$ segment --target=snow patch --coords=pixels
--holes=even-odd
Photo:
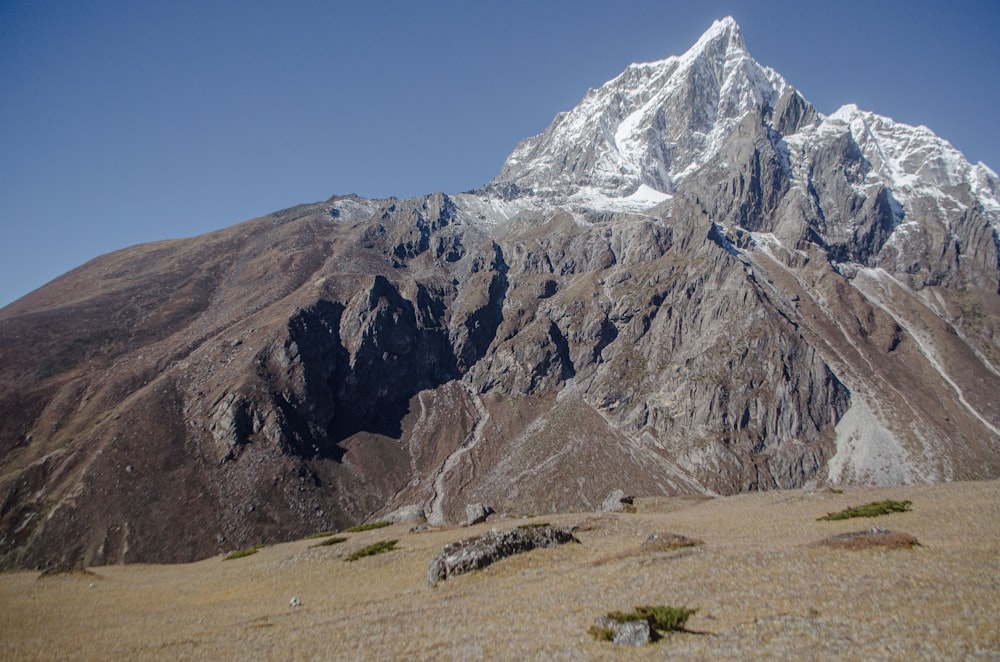
[[[638,187],[636,191],[626,197],[615,197],[606,195],[594,187],[581,187],[565,201],[570,205],[584,206],[590,209],[603,211],[642,212],[672,198],[672,196],[644,184]]]

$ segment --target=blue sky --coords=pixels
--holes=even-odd
[[[140,242],[197,235],[289,206],[351,191],[368,197],[411,196],[435,191],[460,192],[491,180],[517,141],[542,131],[558,111],[572,108],[587,90],[615,76],[631,62],[656,60],[685,51],[717,17],[735,16],[752,57],[778,71],[825,114],[848,102],[910,124],[925,124],[968,156],[1000,171],[1000,37],[1000,4],[994,0],[910,1],[642,1],[379,1],[353,2],[285,1],[0,0],[0,306],[97,255]]]

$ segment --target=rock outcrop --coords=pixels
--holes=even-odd
[[[570,531],[559,529],[546,525],[520,527],[506,531],[493,530],[477,537],[450,543],[431,561],[428,571],[428,584],[432,585],[444,580],[475,570],[482,569],[495,562],[507,557],[540,548],[549,548],[572,542],[579,542]]]

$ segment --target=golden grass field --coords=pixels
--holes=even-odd
[[[93,574],[66,574],[41,578],[38,572],[0,573],[0,660],[96,660],[611,659],[1000,659],[1000,480],[874,489],[767,492],[712,499],[689,497],[637,499],[637,513],[554,515],[528,519],[496,518],[479,526],[410,533],[406,523],[349,535],[345,543],[317,548],[313,539],[265,547],[252,556],[223,562],[221,556],[190,564],[109,566],[89,569]],[[562,526],[577,525],[580,543],[514,556],[479,571],[429,587],[425,581],[430,560],[446,543],[487,530],[543,521]],[[596,642],[586,631],[599,615],[645,604],[697,607],[687,629],[641,649]],[[846,550],[809,546],[825,536],[876,526],[913,534],[923,546],[899,550]],[[879,517],[828,522],[815,518],[846,507],[883,499],[911,499],[912,511]],[[642,553],[639,546],[652,533],[674,532],[705,541],[704,545],[671,552]],[[370,543],[398,538],[397,550],[348,563],[342,558]]]

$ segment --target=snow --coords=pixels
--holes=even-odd
[[[605,198],[624,199],[641,184],[667,194],[675,190],[677,183],[715,156],[745,114],[756,110],[761,103],[774,103],[788,86],[777,72],[757,64],[747,53],[736,22],[729,16],[714,23],[686,53],[655,62],[629,65],[625,71],[599,88],[589,90],[575,108],[559,115],[544,132],[520,144],[507,160],[496,181],[513,181],[551,197],[566,199],[577,194],[590,198],[589,192],[580,190],[581,185],[597,188]],[[692,105],[704,105],[702,126],[691,126],[681,110]],[[707,86],[692,87],[691,80],[709,81]]]
[[[455,204],[460,221],[469,224],[481,224],[492,225],[509,220],[524,210],[538,209],[539,203],[531,198],[520,198],[508,201],[498,197],[468,193],[450,195]]]
[[[544,132],[519,144],[505,163],[495,182],[513,182],[535,191],[537,205],[587,205],[603,210],[639,211],[666,200],[682,182],[715,158],[745,116],[766,104],[772,106],[791,89],[778,73],[754,61],[747,53],[736,21],[728,17],[717,21],[685,53],[654,62],[633,64],[598,88],[589,90],[575,108],[559,114]],[[817,122],[776,140],[782,164],[807,200],[814,158],[834,141],[850,136],[859,147],[866,163],[863,177],[849,183],[859,196],[869,197],[885,186],[891,193],[896,226],[892,241],[898,241],[917,227],[913,223],[934,207],[946,227],[969,206],[969,194],[975,197],[988,221],[1000,233],[1000,178],[984,164],[970,165],[961,153],[924,126],[907,126],[848,103]],[[506,201],[497,212],[506,218],[520,210]],[[702,81],[698,88],[692,87],[691,80]],[[690,117],[704,118],[692,125]]]
[[[631,195],[623,197],[615,197],[606,195],[594,187],[581,187],[572,195],[567,198],[566,203],[570,206],[584,206],[590,209],[602,211],[611,211],[636,212],[645,211],[673,197],[670,195],[643,184]]]

